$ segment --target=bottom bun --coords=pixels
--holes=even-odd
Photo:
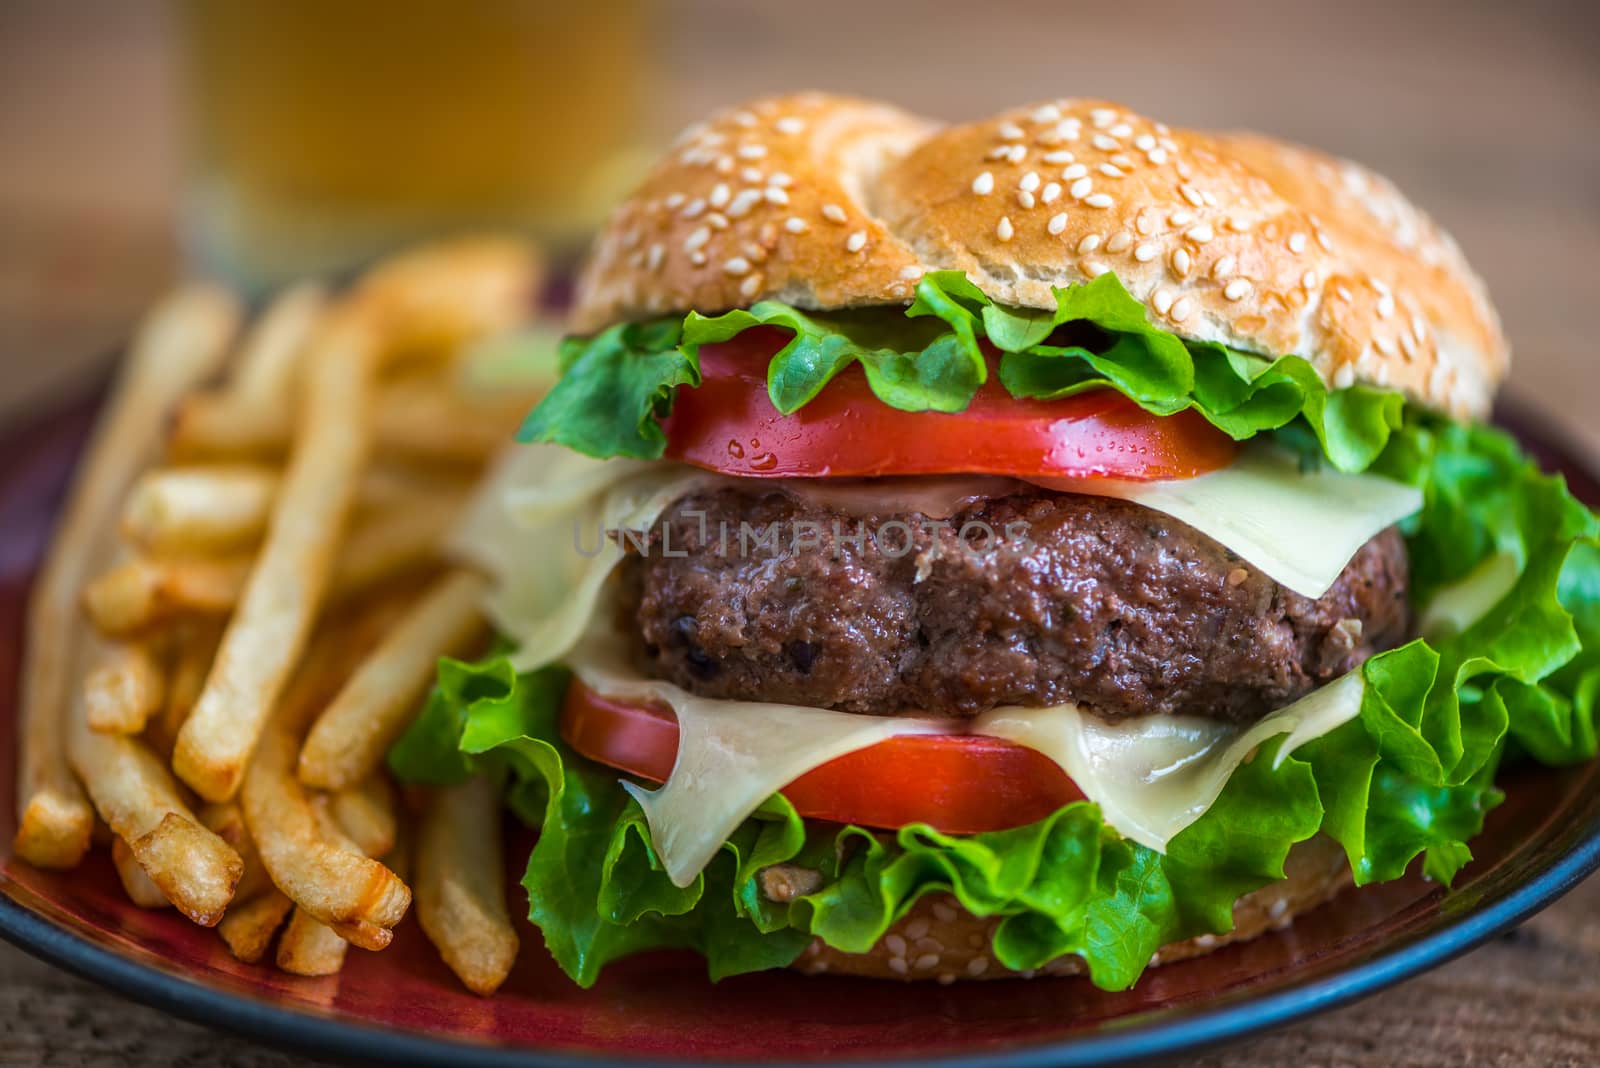
[[[846,954],[814,939],[792,967],[809,974],[827,973],[900,980],[933,980],[946,984],[961,979],[1083,975],[1087,971],[1080,955],[1060,956],[1037,970],[1017,971],[1004,967],[992,954],[990,942],[1001,917],[978,917],[967,911],[948,893],[924,896],[867,953]],[[1232,932],[1204,935],[1161,947],[1150,961],[1153,966],[1202,955],[1228,944],[1251,939],[1267,931],[1288,926],[1296,916],[1329,900],[1352,881],[1343,849],[1333,840],[1321,835],[1293,846],[1285,862],[1285,878],[1237,899]]]

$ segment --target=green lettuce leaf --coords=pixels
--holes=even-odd
[[[1293,355],[1270,360],[1213,343],[1185,340],[1150,323],[1144,306],[1129,295],[1113,273],[1055,292],[1055,310],[1015,309],[995,304],[958,271],[924,275],[909,307],[809,313],[772,300],[710,318],[692,312],[683,320],[616,326],[588,339],[569,339],[564,376],[524,423],[519,440],[560,442],[593,456],[660,457],[666,442],[655,421],[669,412],[674,389],[699,383],[699,349],[756,328],[773,328],[791,336],[768,364],[768,394],[775,409],[789,415],[813,400],[832,378],[853,364],[861,365],[874,395],[889,406],[908,411],[962,412],[989,374],[988,344],[998,351],[998,380],[1015,397],[1056,399],[1091,389],[1114,388],[1155,414],[1168,415],[1191,408],[1237,440],[1295,424],[1308,428],[1329,461],[1340,470],[1362,470],[1377,458],[1402,422],[1403,401],[1399,394],[1362,385],[1329,391],[1307,361]]]

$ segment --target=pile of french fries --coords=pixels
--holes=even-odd
[[[485,641],[480,577],[447,561],[442,546],[477,477],[534,399],[533,390],[480,397],[464,385],[463,361],[479,342],[526,326],[542,271],[534,250],[516,241],[482,238],[430,245],[380,265],[338,294],[308,283],[280,294],[246,330],[239,302],[222,289],[195,283],[167,297],[144,322],[88,447],[30,602],[24,668],[16,854],[40,868],[72,869],[103,834],[129,899],[143,908],[174,907],[196,924],[214,926],[237,959],[259,962],[276,941],[276,965],[302,976],[338,973],[349,946],[381,950],[415,897],[422,928],[467,988],[487,995],[504,981],[518,948],[504,897],[498,802],[486,782],[399,798],[384,769],[384,753],[419,708],[440,655],[472,655]]]

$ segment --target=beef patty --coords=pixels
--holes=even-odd
[[[1329,591],[1315,601],[1286,589],[1214,541],[1175,519],[1120,500],[1032,490],[970,504],[936,529],[918,512],[858,518],[775,491],[757,495],[726,489],[685,497],[668,509],[643,548],[635,544],[623,568],[624,611],[639,634],[644,668],[703,696],[790,703],[862,713],[968,716],[1002,705],[1042,706],[1075,699],[1105,718],[1188,713],[1238,722],[1253,721],[1405,639],[1407,563],[1402,537],[1391,527],[1361,548]],[[762,545],[757,532],[776,523],[778,536]]]

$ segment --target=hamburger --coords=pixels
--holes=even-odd
[[[1262,136],[1184,131],[1099,100],[1048,101],[963,125],[941,125],[879,103],[809,93],[761,100],[692,126],[604,225],[578,283],[558,381],[534,411],[456,540],[458,552],[490,573],[498,648],[474,664],[445,660],[427,707],[390,755],[393,771],[410,782],[494,776],[510,809],[540,832],[522,883],[555,962],[586,986],[615,958],[662,947],[697,949],[715,978],[780,966],[914,981],[1080,973],[1108,990],[1132,985],[1146,968],[1283,926],[1344,888],[1421,873],[1446,885],[1469,859],[1505,758],[1564,764],[1593,757],[1600,662],[1600,572],[1594,515],[1485,420],[1509,350],[1484,287],[1451,239],[1386,181],[1360,166]]]

